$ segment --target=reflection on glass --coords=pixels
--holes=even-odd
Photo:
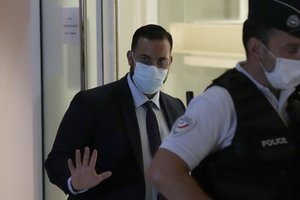
[[[245,19],[247,11],[247,0],[183,0],[165,0],[163,1],[158,1],[158,23],[168,29],[173,36],[174,42],[173,55],[174,59],[168,79],[165,85],[164,90],[173,95],[179,97],[185,102],[185,91],[193,91],[196,95],[202,92],[211,82],[215,78],[229,68],[233,68],[237,62],[244,59],[244,52],[242,44],[242,23]],[[179,84],[178,80],[183,80]]]
[[[189,23],[193,22],[206,21],[230,20],[239,20],[240,18],[240,9],[241,5],[240,0],[208,0],[210,1],[204,0],[186,0],[185,3],[185,22]]]

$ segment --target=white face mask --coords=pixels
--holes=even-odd
[[[153,94],[159,91],[163,83],[166,78],[168,71],[169,70],[160,68],[151,65],[151,66],[138,62],[136,62],[134,73],[132,77],[133,80],[137,88],[142,92],[146,94]]]
[[[267,71],[262,63],[261,64],[264,70],[264,72],[268,80],[272,86],[276,89],[282,90],[287,89],[293,88],[300,84],[300,60],[289,59],[281,58],[276,58],[263,44],[263,46],[267,51],[270,55],[276,59],[275,69],[271,72]]]

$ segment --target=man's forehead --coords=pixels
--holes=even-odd
[[[300,38],[283,31],[276,29],[274,29],[273,33],[270,37],[270,39],[272,42],[276,42],[276,41],[280,42],[281,41],[285,41],[285,43],[290,44],[288,43],[293,44],[300,44]]]
[[[167,39],[159,40],[160,39],[155,39],[153,40],[145,38],[140,38],[142,39],[139,39],[135,50],[133,51],[142,52],[152,52],[151,54],[153,54],[153,50],[154,51],[158,53],[169,52],[170,52],[170,44]]]

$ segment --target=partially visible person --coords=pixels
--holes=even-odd
[[[150,101],[159,124],[159,132],[162,140],[168,134],[172,125],[179,116],[183,114],[185,109],[183,103],[178,99],[170,96],[160,90],[167,77],[172,60],[171,52],[173,43],[171,35],[161,26],[150,24],[139,28],[133,35],[131,49],[127,53],[128,64],[130,65],[130,71],[126,76],[115,82],[89,90],[79,92],[73,99],[61,123],[52,149],[45,162],[45,166],[49,179],[68,195],[68,200],[119,200],[123,199],[138,200],[155,200],[158,194],[144,179],[144,173],[152,158],[149,147],[146,126],[146,109],[143,104]]]
[[[165,139],[153,160],[147,176],[154,185],[167,198],[171,200],[229,199],[234,200],[296,200],[300,198],[300,102],[300,0],[249,0],[249,15],[243,26],[243,42],[246,53],[246,61],[240,62],[235,67],[214,80],[204,93],[194,98],[189,105],[184,115],[175,123],[169,136]]]

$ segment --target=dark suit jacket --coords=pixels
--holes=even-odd
[[[67,186],[67,179],[71,176],[67,164],[67,159],[71,157],[74,161],[74,155],[75,149],[80,148],[82,151],[85,146],[98,150],[98,158],[96,168],[98,173],[108,170],[112,171],[112,176],[95,187],[82,194],[74,195],[70,194],[69,200],[81,199],[88,200],[112,199],[116,200],[123,199],[140,200],[145,199],[145,185],[142,152],[139,129],[132,97],[126,76],[118,81],[102,86],[93,89],[82,91],[75,95],[61,123],[54,143],[53,148],[45,162],[45,167],[51,182],[61,188],[65,193],[69,193]],[[160,97],[160,101],[161,107],[169,128],[171,127],[174,122],[184,111],[184,104],[178,99],[161,92]]]

